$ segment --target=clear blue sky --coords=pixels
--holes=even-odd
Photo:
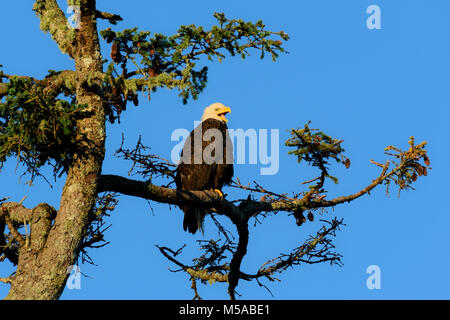
[[[175,128],[192,128],[193,121],[199,119],[203,108],[217,100],[231,107],[229,126],[233,128],[280,129],[280,171],[274,176],[259,176],[260,165],[238,165],[235,174],[244,182],[256,181],[278,192],[301,191],[301,181],[316,177],[316,172],[303,164],[299,165],[282,144],[288,137],[287,130],[312,120],[312,126],[342,140],[353,165],[349,170],[337,166],[331,171],[341,179],[337,186],[330,186],[329,198],[358,191],[376,177],[379,171],[369,160],[383,162],[386,158],[383,151],[388,144],[406,148],[409,137],[413,135],[419,141],[427,140],[432,169],[427,178],[418,179],[414,191],[404,192],[399,199],[394,189],[388,198],[383,187],[352,203],[339,206],[321,218],[344,217],[346,225],[337,235],[336,250],[343,255],[343,267],[320,265],[303,265],[282,274],[279,283],[266,283],[277,299],[449,299],[450,265],[448,242],[449,210],[447,206],[449,173],[447,162],[450,155],[447,134],[449,111],[450,46],[448,17],[450,2],[445,0],[424,1],[408,0],[386,1],[379,0],[239,1],[136,1],[98,0],[98,9],[122,15],[124,19],[114,30],[136,26],[141,29],[171,35],[183,24],[212,25],[214,11],[224,12],[228,17],[254,21],[262,18],[270,30],[287,32],[292,39],[285,45],[289,52],[274,63],[270,59],[260,60],[256,52],[248,59],[232,58],[210,65],[208,86],[198,100],[183,106],[175,91],[159,90],[148,104],[142,97],[138,109],[130,106],[120,125],[108,126],[107,155],[103,172],[127,175],[129,164],[116,160],[112,155],[119,146],[123,131],[130,147],[140,134],[153,152],[168,158],[174,143],[169,140]],[[97,265],[79,265],[83,274],[80,290],[65,290],[61,299],[191,299],[193,295],[187,274],[167,271],[174,266],[157,251],[155,244],[178,248],[187,243],[188,248],[183,256],[186,262],[199,252],[195,240],[217,236],[211,223],[207,223],[204,237],[198,234],[194,237],[182,230],[182,212],[176,208],[123,196],[117,209],[107,221],[113,225],[104,235],[111,245],[89,252]],[[6,73],[43,77],[49,69],[59,70],[73,68],[73,62],[59,52],[49,35],[40,32],[38,19],[31,10],[33,1],[4,1],[0,8],[1,49],[0,60]],[[249,250],[241,268],[246,272],[253,272],[268,259],[297,246],[320,227],[318,220],[298,228],[291,216],[281,213],[250,230]],[[11,158],[0,174],[0,197],[10,196],[15,202],[28,195],[25,205],[31,207],[41,202],[48,202],[58,208],[63,179],[50,188],[44,181],[37,180],[32,188],[25,186],[26,178],[19,179],[20,167],[15,174],[15,160]],[[272,299],[271,295],[256,284],[241,281],[237,290],[244,299]],[[227,299],[226,285],[199,285],[200,296],[207,299]],[[372,4],[381,7],[381,30],[370,30],[366,27],[367,7]],[[368,290],[366,267],[377,264],[381,270],[381,290]],[[0,263],[0,276],[7,276],[13,269],[9,262]],[[0,297],[6,296],[8,286],[0,283]],[[225,189],[232,197],[234,190]]]

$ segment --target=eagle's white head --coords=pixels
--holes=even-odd
[[[210,118],[218,120],[223,122],[227,122],[229,120],[224,116],[228,113],[231,113],[231,109],[220,103],[213,103],[213,104],[205,108],[201,120],[202,122]]]

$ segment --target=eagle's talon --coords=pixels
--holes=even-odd
[[[222,192],[220,191],[222,190],[217,189],[213,189],[214,192],[218,194],[220,198],[223,198],[224,196]]]

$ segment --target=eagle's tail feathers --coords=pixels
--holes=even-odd
[[[182,211],[183,209],[184,213],[183,227],[185,231],[189,231],[190,233],[195,234],[197,230],[200,230],[203,234],[204,230],[203,224],[204,222],[204,218],[207,212],[204,209],[196,207],[188,206],[183,206]]]
[[[196,217],[197,227],[204,235],[204,219],[206,214],[205,210],[198,208],[196,208]]]

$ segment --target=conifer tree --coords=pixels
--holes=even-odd
[[[285,143],[301,164],[305,163],[318,170],[318,176],[306,182],[310,187],[291,196],[272,192],[257,183],[251,185],[235,181],[233,185],[247,195],[246,200],[232,201],[209,191],[182,192],[155,182],[157,178],[173,180],[174,166],[157,155],[150,154],[141,140],[134,149],[119,148],[116,155],[130,161],[142,179],[136,180],[102,172],[106,146],[106,122],[116,123],[129,104],[139,105],[139,93],[146,93],[148,97],[161,89],[175,89],[184,103],[197,98],[207,84],[209,69],[200,62],[205,58],[220,62],[234,56],[245,58],[252,52],[277,61],[289,36],[283,31],[270,31],[262,21],[252,22],[229,18],[221,13],[213,14],[215,25],[208,29],[193,24],[180,26],[176,34],[171,36],[156,34],[136,28],[116,31],[122,18],[118,15],[98,10],[95,0],[68,0],[77,12],[75,25],[67,19],[56,0],[35,0],[33,8],[40,20],[40,29],[52,37],[60,51],[73,59],[73,70],[50,70],[44,79],[36,79],[28,75],[9,75],[7,65],[0,68],[0,163],[15,157],[32,179],[43,176],[42,168],[51,166],[55,179],[66,179],[58,208],[44,202],[31,209],[18,202],[0,199],[0,262],[11,261],[16,267],[15,274],[0,279],[11,287],[6,299],[59,299],[69,275],[68,268],[78,262],[88,248],[98,248],[104,244],[104,224],[109,211],[115,209],[118,194],[128,195],[168,204],[194,203],[210,208],[212,213],[229,218],[236,228],[236,237],[230,237],[231,232],[215,220],[222,239],[201,242],[202,255],[191,262],[180,261],[178,254],[182,251],[160,246],[159,251],[191,279],[195,298],[199,298],[197,282],[227,282],[230,299],[236,299],[235,291],[240,279],[254,281],[263,287],[262,280],[274,280],[277,273],[297,264],[327,262],[339,264],[341,255],[335,252],[332,240],[344,220],[340,219],[325,220],[316,233],[296,248],[265,263],[252,274],[243,273],[239,267],[247,252],[250,219],[280,212],[293,215],[298,226],[313,220],[316,212],[355,200],[381,185],[396,185],[400,190],[407,189],[421,176],[426,176],[430,161],[426,153],[425,142],[416,144],[412,136],[405,150],[390,145],[384,152],[393,159],[380,163],[373,161],[380,169],[380,174],[364,188],[352,194],[326,199],[326,184],[338,182],[330,173],[330,163],[337,163],[350,168],[350,160],[345,156],[341,141],[311,127],[309,123],[291,131],[291,138]],[[105,20],[114,25],[104,30],[98,30],[97,19]],[[110,57],[102,57],[101,50],[104,46],[110,50]]]

